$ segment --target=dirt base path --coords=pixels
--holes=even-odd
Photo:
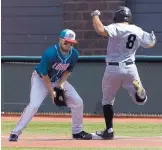
[[[42,135],[30,136],[22,135],[19,141],[17,142],[8,142],[8,135],[2,135],[2,147],[42,147],[63,148],[69,148],[67,147],[74,148],[124,148],[140,148],[145,147],[150,148],[152,147],[157,148],[161,147],[162,149],[162,136],[160,137],[133,137],[120,136],[122,137],[117,136],[114,140],[88,140],[90,141],[82,140],[75,140],[70,137],[64,136],[48,136]],[[162,123],[162,119],[158,118],[155,119],[151,118],[124,118],[116,118],[115,117],[114,122],[145,122],[158,123]],[[59,122],[64,121],[62,122],[67,122],[71,121],[71,117],[60,118],[58,117],[35,117],[34,116],[33,121],[52,121]],[[15,120],[16,122],[19,118],[19,116],[14,116],[16,117],[10,116],[2,116],[1,119],[6,121]],[[84,118],[84,122],[90,121],[93,122],[103,122],[103,118]]]

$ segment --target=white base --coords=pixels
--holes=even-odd
[[[92,140],[102,140],[104,139],[100,136],[96,135],[96,133],[89,133],[92,134]]]

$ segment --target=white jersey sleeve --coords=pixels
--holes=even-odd
[[[111,24],[107,26],[104,26],[105,32],[111,37],[113,37],[115,34],[115,26],[112,24]]]
[[[151,34],[147,32],[143,31],[143,34],[142,34],[140,46],[145,47],[143,48],[148,48],[150,44],[152,44],[156,42],[156,38],[153,32]]]

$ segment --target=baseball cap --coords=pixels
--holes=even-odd
[[[65,29],[61,32],[60,37],[61,38],[68,42],[74,43],[78,43],[75,39],[76,35],[75,32],[69,29]]]

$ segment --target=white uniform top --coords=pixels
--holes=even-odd
[[[156,40],[154,34],[151,34],[144,31],[141,28],[134,25],[128,24],[119,23],[115,23],[107,26],[104,26],[106,32],[108,33],[109,37],[108,43],[107,50],[106,62],[117,62],[130,61],[134,61],[135,59],[135,54],[140,45],[141,46],[145,48],[146,48],[153,42]]]

